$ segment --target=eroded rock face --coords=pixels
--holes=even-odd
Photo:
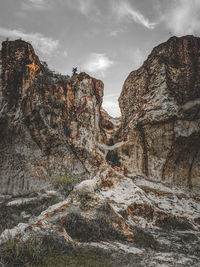
[[[53,179],[66,172],[71,172],[77,175],[87,177],[91,169],[97,168],[102,157],[96,153],[96,149],[100,134],[100,107],[102,103],[103,91],[103,83],[95,79],[84,73],[78,75],[74,75],[71,79],[61,76],[57,77],[45,66],[41,64],[31,45],[21,40],[11,42],[3,42],[2,46],[0,68],[1,72],[0,95],[0,163],[0,192],[8,194],[21,194],[27,191],[40,189]]]
[[[122,114],[122,120],[121,135],[122,139],[126,141],[125,145],[121,148],[120,153],[127,171],[144,174],[150,178],[167,182],[174,184],[190,186],[190,188],[200,186],[200,38],[196,38],[192,36],[181,37],[183,38],[172,37],[166,42],[154,48],[152,52],[141,68],[136,71],[131,72],[124,84],[122,92],[119,101]]]
[[[65,172],[69,172],[85,178],[93,178],[99,170],[105,167],[114,169],[126,176],[132,173],[144,175],[149,178],[176,185],[198,188],[200,181],[200,76],[200,39],[190,36],[179,38],[173,37],[167,42],[156,47],[140,69],[131,73],[125,82],[119,101],[122,113],[121,119],[112,119],[101,107],[103,96],[103,83],[91,77],[85,73],[75,74],[71,78],[56,74],[49,70],[45,63],[41,64],[31,45],[21,40],[3,43],[0,55],[0,68],[1,74],[0,89],[0,162],[0,191],[6,193],[22,193],[41,186],[58,177]]]

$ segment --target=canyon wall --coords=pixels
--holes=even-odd
[[[1,54],[0,120],[0,192],[8,194],[23,193],[40,189],[54,179],[65,173],[72,173],[81,177],[88,177],[92,169],[97,168],[101,159],[95,152],[99,137],[100,129],[99,125],[100,117],[100,108],[103,96],[103,83],[95,79],[84,73],[72,75],[72,78],[56,74],[49,70],[46,64],[41,64],[31,45],[21,40],[16,41],[3,42]]]
[[[103,83],[91,77],[85,73],[75,74],[71,77],[53,73],[45,63],[41,63],[30,44],[20,40],[3,42],[0,54],[0,70],[1,74],[0,85],[0,193],[9,194],[21,194],[40,189],[65,173],[71,173],[83,179],[93,178],[99,171],[111,168],[118,171],[122,176],[141,175],[151,180],[160,181],[166,184],[177,185],[192,189],[200,187],[200,39],[192,36],[186,36],[181,38],[173,37],[155,48],[144,63],[138,70],[131,72],[124,84],[119,101],[122,114],[121,121],[111,118],[101,107],[103,99]]]
[[[121,138],[125,141],[125,145],[121,148],[120,153],[128,172],[134,172],[146,175],[151,179],[163,181],[167,183],[192,187],[200,186],[200,38],[196,38],[192,36],[186,36],[181,38],[173,37],[166,42],[154,48],[152,52],[142,66],[138,70],[131,72],[124,84],[119,100],[122,115]]]

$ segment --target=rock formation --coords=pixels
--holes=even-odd
[[[200,174],[200,38],[187,36],[180,38],[174,37],[154,49],[141,68],[131,73],[126,80],[119,101],[123,117],[112,119],[101,107],[103,96],[103,83],[91,77],[85,73],[75,74],[71,77],[57,74],[49,70],[45,62],[40,62],[31,45],[21,40],[3,42],[0,59],[0,193],[8,195],[0,204],[0,209],[6,214],[5,210],[10,208],[13,213],[15,207],[21,211],[27,204],[33,207],[42,206],[35,215],[30,207],[22,215],[19,224],[9,230],[1,225],[0,248],[11,237],[20,240],[26,240],[33,235],[58,237],[75,247],[95,247],[135,255],[142,255],[138,262],[145,266],[153,266],[170,261],[169,266],[174,266],[174,260],[180,262],[181,266],[198,266],[200,254],[199,246],[200,210],[199,194]],[[70,173],[79,178],[79,182],[67,196],[61,196],[58,192],[46,190],[51,188],[51,183],[65,173]],[[179,230],[192,230],[192,238],[196,238],[194,242]],[[56,204],[48,208],[48,200],[53,196],[58,198]],[[30,199],[18,196],[32,192]],[[161,260],[162,251],[166,252],[167,260]],[[155,261],[151,265],[147,265],[150,257],[154,257]],[[149,249],[158,249],[153,254]],[[0,214],[0,220],[6,221]],[[124,263],[118,266],[130,266]],[[56,203],[54,198],[50,204]]]
[[[31,45],[21,40],[11,42],[3,42],[1,54],[1,72],[0,126],[1,130],[0,135],[0,160],[1,164],[0,169],[0,192],[9,194],[20,193],[36,190],[48,182],[66,172],[71,172],[80,176],[87,176],[91,170],[97,168],[102,157],[96,153],[96,149],[100,135],[100,111],[103,95],[103,83],[95,79],[84,73],[74,76],[70,79],[61,75],[57,75],[50,71],[46,66],[41,64]]]
[[[121,136],[125,143],[120,152],[124,164],[129,172],[133,172],[145,175],[151,179],[158,180],[168,183],[179,185],[184,185],[190,188],[195,188],[200,186],[200,38],[195,38],[192,36],[187,36],[182,38],[172,37],[167,42],[155,47],[149,57],[139,69],[130,73],[124,84],[122,92],[119,100],[122,116]]]

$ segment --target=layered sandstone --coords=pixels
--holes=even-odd
[[[121,138],[126,141],[124,146],[121,148],[120,153],[127,171],[143,174],[152,179],[178,185],[185,185],[194,188],[200,185],[200,38],[196,38],[192,36],[181,37],[183,38],[172,37],[167,42],[155,47],[149,57],[139,69],[130,73],[124,84],[122,92],[119,100],[122,115]]]

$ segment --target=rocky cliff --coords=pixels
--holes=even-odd
[[[83,73],[65,76],[52,72],[44,62],[40,62],[31,45],[21,40],[10,42],[3,42],[0,57],[0,193],[5,194],[0,203],[0,259],[3,263],[10,258],[1,257],[6,241],[13,237],[16,242],[26,241],[33,236],[39,238],[39,244],[44,236],[53,237],[64,245],[69,244],[74,248],[92,247],[108,251],[115,263],[116,250],[123,262],[120,266],[129,266],[130,261],[146,266],[158,266],[166,263],[172,267],[176,261],[178,266],[199,266],[200,220],[200,200],[199,195],[200,173],[200,39],[190,36],[180,38],[174,37],[154,49],[141,68],[131,73],[125,82],[119,101],[122,113],[122,118],[111,118],[101,107],[103,96],[103,83]],[[62,174],[68,175],[67,186],[74,185],[62,197],[58,191],[50,191],[52,182],[57,181]],[[20,249],[17,242],[17,258]],[[32,193],[28,198],[23,195]]]
[[[0,192],[10,194],[27,192],[33,190],[37,190],[37,186],[43,186],[63,173],[68,172],[87,177],[91,171],[99,166],[102,157],[96,153],[96,149],[100,136],[100,108],[102,103],[103,93],[103,83],[95,79],[84,73],[70,77],[72,78],[52,73],[46,65],[41,64],[31,45],[21,40],[11,42],[3,42],[1,54],[1,73],[0,126],[1,130],[0,135],[0,163]]]
[[[121,156],[128,172],[134,172],[146,175],[149,179],[160,180],[170,184],[185,185],[192,188],[200,187],[200,83],[200,38],[195,38],[192,36],[187,36],[182,38],[172,37],[167,42],[155,47],[149,57],[139,69],[130,73],[124,84],[122,92],[119,101],[122,114],[122,125],[120,134],[125,143],[121,150]]]

